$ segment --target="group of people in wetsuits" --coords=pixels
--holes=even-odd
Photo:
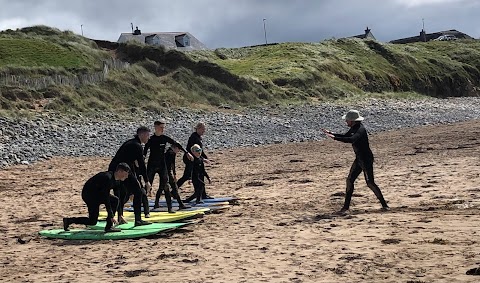
[[[204,163],[209,162],[207,157],[203,150],[202,137],[206,129],[205,124],[200,122],[195,126],[195,130],[191,135],[185,149],[176,141],[163,133],[167,122],[163,119],[154,122],[154,133],[150,136],[150,128],[143,126],[138,128],[135,136],[122,144],[111,161],[107,171],[98,173],[89,179],[85,184],[82,191],[82,197],[88,208],[89,217],[67,217],[63,219],[64,230],[68,231],[71,224],[95,225],[98,221],[100,204],[104,204],[108,213],[105,232],[114,232],[121,231],[113,225],[126,223],[123,213],[124,206],[133,194],[133,206],[135,218],[135,226],[147,225],[151,223],[142,219],[141,211],[143,206],[145,217],[149,217],[150,212],[148,197],[151,193],[151,188],[155,175],[159,175],[159,187],[156,193],[154,208],[158,208],[161,194],[165,194],[166,202],[169,213],[174,213],[172,206],[172,195],[178,201],[179,209],[185,209],[189,207],[187,204],[195,198],[195,204],[203,203],[202,199],[212,198],[205,193],[205,177],[210,183],[210,178],[205,169]],[[187,180],[191,180],[194,187],[194,193],[183,202],[178,191],[178,187],[182,186]],[[185,164],[184,175],[177,181],[176,178],[175,161],[178,151],[184,151],[183,160]],[[145,165],[145,158],[148,154],[148,161]],[[118,220],[114,217],[117,212]],[[113,189],[114,195],[110,193]]]
[[[82,197],[88,208],[89,217],[63,218],[65,231],[73,224],[95,225],[98,220],[100,204],[104,204],[108,214],[105,232],[111,232],[120,231],[112,225],[125,223],[123,216],[123,206],[132,194],[136,226],[151,224],[141,219],[141,208],[143,203],[145,217],[149,216],[149,205],[147,197],[151,191],[151,184],[158,173],[161,181],[156,193],[154,208],[158,208],[161,194],[165,194],[168,211],[173,213],[171,196],[178,200],[180,210],[187,207],[185,204],[195,199],[197,204],[206,198],[210,198],[205,191],[205,178],[210,179],[203,164],[208,161],[202,147],[202,136],[206,129],[204,123],[198,123],[188,141],[186,149],[173,139],[163,134],[166,124],[164,120],[154,122],[155,132],[151,136],[148,127],[138,127],[135,137],[125,142],[116,153],[109,166],[108,171],[99,173],[91,178],[85,183],[82,193]],[[362,123],[364,119],[357,110],[351,110],[342,117],[346,121],[349,131],[344,134],[337,134],[325,129],[321,129],[327,137],[346,143],[351,143],[356,157],[351,167],[347,179],[345,201],[339,213],[345,213],[349,210],[354,188],[354,182],[362,171],[367,185],[374,193],[382,205],[382,210],[390,210],[380,189],[374,181],[373,167],[374,157],[369,144],[367,131]],[[179,196],[178,187],[182,186],[186,180],[192,180],[195,192],[183,202]],[[185,169],[183,176],[176,182],[175,160],[176,154],[180,151],[184,152],[183,158]],[[150,150],[147,166],[145,165],[144,158]],[[118,212],[118,222],[115,218],[115,212]],[[171,144],[170,148],[166,149],[166,144]],[[109,193],[113,188],[114,196]],[[173,190],[171,195],[169,187]],[[144,186],[140,185],[143,180]]]

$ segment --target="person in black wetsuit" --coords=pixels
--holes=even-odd
[[[369,145],[367,132],[363,124],[360,122],[364,120],[357,110],[350,110],[347,114],[342,117],[346,122],[350,129],[346,134],[335,134],[327,130],[323,129],[322,130],[327,136],[335,140],[347,143],[351,143],[356,156],[356,158],[351,167],[346,183],[346,193],[344,205],[340,211],[341,213],[348,211],[353,193],[354,189],[354,183],[359,174],[363,171],[367,185],[374,193],[380,202],[384,211],[389,209],[380,189],[374,181],[373,167],[374,157]]]
[[[130,172],[130,167],[125,163],[119,163],[117,166],[115,171],[100,172],[89,179],[85,184],[82,190],[82,198],[88,208],[88,217],[83,217],[63,218],[64,231],[69,231],[69,226],[72,224],[95,225],[98,221],[99,213],[99,208],[101,204],[104,204],[108,214],[107,219],[107,224],[105,228],[105,232],[117,232],[121,229],[114,228],[113,224],[117,222],[114,217],[119,201],[117,197],[110,194],[110,190],[118,185],[118,183],[124,181],[128,176]]]
[[[146,127],[143,126],[138,128],[135,137],[123,143],[116,153],[109,165],[109,171],[114,170],[118,164],[123,162],[128,164],[132,168],[138,167],[138,173],[143,177],[145,184],[145,189],[142,188],[135,175],[135,171],[132,169],[128,177],[118,189],[114,190],[115,194],[120,199],[120,204],[118,207],[118,212],[119,224],[126,223],[126,222],[123,218],[123,207],[128,200],[130,195],[134,195],[133,203],[135,218],[135,226],[146,225],[151,223],[141,219],[141,209],[142,201],[148,201],[147,199],[145,190],[149,190],[151,187],[147,176],[143,153],[143,149],[141,144],[147,142],[151,131]]]
[[[188,208],[188,206],[184,205],[179,194],[176,182],[177,182],[176,175],[176,168],[175,162],[176,164],[176,156],[180,149],[177,145],[173,144],[168,149],[165,153],[165,162],[168,175],[168,183],[171,189],[171,194],[177,201],[179,205],[179,210]]]
[[[195,144],[199,145],[202,150],[201,155],[205,163],[209,163],[208,158],[203,150],[202,137],[206,131],[206,127],[204,123],[200,122],[194,127],[195,132],[193,132],[189,138],[186,149],[192,155],[191,148]],[[186,153],[183,157],[183,161],[185,164],[185,169],[183,175],[177,182],[177,188],[180,188],[186,181],[191,179],[193,165],[192,161],[187,158]],[[203,199],[209,199],[214,198],[207,195],[206,191],[204,189],[202,196]]]
[[[154,177],[158,172],[160,179],[159,188],[156,194],[154,208],[158,208],[160,196],[164,191],[168,209],[168,212],[173,213],[170,191],[167,189],[168,177],[167,169],[165,161],[165,155],[166,143],[177,146],[180,150],[184,151],[188,158],[193,160],[193,156],[184,150],[182,146],[171,138],[163,134],[166,124],[165,120],[154,121],[155,132],[149,139],[143,150],[143,155],[146,155],[150,149],[150,154],[148,159],[147,172],[148,179],[150,183],[153,183]]]
[[[210,178],[205,170],[204,163],[204,159],[202,155],[202,148],[196,144],[191,147],[191,152],[193,153],[194,159],[192,163],[192,174],[191,178],[194,188],[194,194],[185,200],[186,203],[188,203],[195,199],[196,199],[196,204],[200,204],[203,203],[202,196],[205,190],[205,183],[204,179],[207,178],[210,184],[211,182]]]

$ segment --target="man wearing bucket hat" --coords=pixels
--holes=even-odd
[[[347,143],[351,143],[356,156],[356,158],[351,167],[347,180],[345,202],[343,207],[339,212],[346,212],[349,208],[354,189],[354,183],[356,179],[360,174],[363,171],[367,185],[374,193],[380,202],[383,210],[388,210],[389,208],[385,200],[379,187],[375,184],[374,180],[373,167],[374,157],[369,145],[367,132],[363,124],[360,122],[364,120],[357,110],[350,110],[342,117],[350,128],[348,132],[344,134],[336,134],[324,129],[321,130],[329,137],[335,140]]]

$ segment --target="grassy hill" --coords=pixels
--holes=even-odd
[[[156,47],[127,44],[111,44],[109,49],[100,48],[95,42],[69,32],[42,26],[14,30],[8,30],[0,33],[0,105],[2,110],[15,111],[22,109],[69,111],[95,111],[99,110],[118,111],[141,109],[160,110],[166,106],[184,106],[198,108],[217,106],[227,104],[234,107],[273,103],[297,103],[341,99],[353,99],[370,96],[393,97],[408,97],[426,95],[438,97],[479,95],[480,91],[480,41],[433,42],[404,45],[396,45],[353,39],[330,40],[317,43],[287,43],[262,46],[181,53]],[[45,89],[36,89],[2,84],[2,74],[17,75],[28,78],[58,75],[71,76],[102,71],[104,59],[115,58],[131,63],[129,68],[110,71],[106,80],[93,84],[84,84],[76,87],[68,86],[51,86]]]

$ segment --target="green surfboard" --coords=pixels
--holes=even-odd
[[[62,229],[55,229],[51,230],[44,230],[39,232],[39,234],[48,238],[64,239],[69,240],[113,240],[130,239],[148,236],[156,234],[163,231],[160,229],[127,229],[120,232],[110,232],[106,233],[103,229],[99,230],[85,229],[72,229],[69,231],[65,231]],[[169,228],[165,228],[164,230],[169,230]]]

